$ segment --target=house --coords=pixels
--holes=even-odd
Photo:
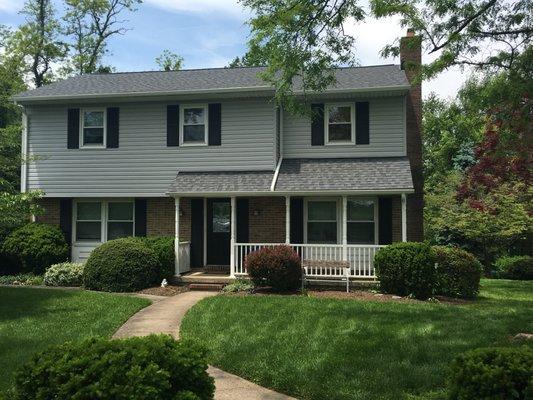
[[[233,277],[245,273],[244,256],[251,251],[273,243],[291,244],[305,260],[349,261],[352,277],[373,277],[373,256],[380,247],[391,242],[422,239],[421,85],[413,79],[421,58],[420,41],[410,33],[401,40],[401,64],[335,69],[337,84],[321,93],[309,94],[310,114],[291,114],[272,103],[273,88],[256,76],[263,68],[223,68],[157,72],[112,73],[77,76],[17,95],[15,99],[24,109],[23,155],[32,157],[22,168],[22,191],[41,189],[44,193],[42,204],[46,211],[37,221],[59,225],[71,244],[73,261],[84,260],[97,245],[111,239],[134,235],[175,235],[178,276],[193,267],[215,266]]]

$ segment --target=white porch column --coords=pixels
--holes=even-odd
[[[180,240],[179,235],[179,229],[180,225],[179,222],[180,212],[179,208],[180,204],[180,199],[179,197],[175,197],[175,239],[174,243],[175,251],[175,276],[179,276],[180,275],[179,254],[179,244]]]
[[[231,230],[230,239],[231,237],[230,244],[230,276],[233,278],[235,275],[235,249],[237,224],[236,217],[236,198],[231,196]]]
[[[347,196],[342,196],[342,225],[341,229],[342,235],[342,247],[343,245],[342,251],[343,261],[347,261]]]
[[[285,230],[286,228],[285,242],[286,244],[290,244],[290,205],[291,199],[290,195],[285,197],[286,213],[286,223]]]
[[[406,242],[407,240],[407,220],[406,222],[407,216],[407,215],[406,195],[402,194],[401,197],[401,211],[402,231],[402,242]]]

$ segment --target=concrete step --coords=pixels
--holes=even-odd
[[[210,291],[221,291],[222,289],[225,285],[224,284],[208,283],[190,283],[188,286],[189,290]]]

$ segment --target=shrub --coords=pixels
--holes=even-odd
[[[207,373],[207,365],[204,351],[192,343],[179,342],[166,335],[151,335],[151,336],[118,340],[95,338],[78,342],[69,342],[58,346],[54,346],[36,355],[15,373],[14,399],[20,400],[31,399],[111,399],[118,400],[127,399],[176,400],[205,400],[214,398],[214,381]]]
[[[250,281],[242,279],[238,279],[233,282],[225,286],[222,290],[223,292],[230,293],[247,292],[249,293],[253,291],[254,287],[254,286]]]
[[[149,237],[138,238],[150,248],[154,251],[159,261],[160,267],[158,281],[165,279],[169,279],[173,277],[175,273],[174,237]]]
[[[16,261],[20,266],[22,272],[32,272],[36,274],[43,274],[47,268],[53,264],[67,261],[69,257],[69,247],[61,230],[57,227],[48,224],[30,223],[12,232],[5,240],[3,244],[3,251],[7,256]]]
[[[427,243],[407,242],[391,244],[380,250],[376,255],[374,261],[374,265],[380,284],[380,289],[386,293],[390,293],[402,296],[411,295],[420,299],[426,299],[432,296],[435,288],[436,280],[436,272],[435,268],[436,256],[431,247]]]
[[[47,269],[44,275],[44,283],[48,286],[81,286],[82,283],[84,264],[80,263],[74,263],[66,262],[64,263],[54,264]]]
[[[123,238],[106,242],[93,250],[86,263],[83,274],[83,282],[85,287],[90,289],[115,292],[128,292],[140,290],[156,283],[159,276],[159,262],[155,253],[141,241],[135,238]]]
[[[31,273],[24,274],[8,275],[0,276],[0,285],[15,285],[19,286],[34,285],[43,285],[43,277],[41,276],[35,275]]]
[[[495,268],[498,273],[499,277],[508,279],[523,280],[533,280],[533,257],[529,256],[506,256],[498,259],[495,263]]]
[[[533,394],[533,349],[527,346],[515,348],[488,348],[478,349],[459,355],[452,363],[450,372],[449,389],[449,399],[456,400],[511,399],[526,399],[526,393]]]
[[[277,246],[266,247],[247,255],[245,262],[246,268],[253,282],[257,286],[270,286],[275,290],[282,291],[293,290],[301,287],[301,263],[298,254],[289,246],[281,245]]]
[[[481,263],[470,253],[459,248],[454,247],[434,246],[433,248],[437,257],[437,282],[436,293],[452,297],[472,298],[478,294],[480,280],[483,269]]]

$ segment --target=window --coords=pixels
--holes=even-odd
[[[311,200],[307,202],[307,243],[312,243],[337,244],[337,201],[333,200]]]
[[[355,129],[353,122],[355,119],[355,109],[353,104],[327,104],[325,107],[325,133],[326,137],[325,140],[326,144],[339,144],[354,143]]]
[[[102,208],[100,202],[78,202],[76,209],[76,241],[101,241],[102,237],[101,227],[102,221]]]
[[[376,202],[371,199],[348,199],[347,208],[347,242],[350,244],[376,244]]]
[[[105,146],[105,134],[106,116],[104,110],[90,110],[86,109],[82,111],[81,126],[80,130],[82,147],[101,147]]]
[[[180,133],[181,133],[181,141],[183,145],[207,145],[207,107],[203,105],[199,105],[197,106],[185,106],[181,108],[182,112],[180,120],[182,121]]]
[[[212,206],[212,210],[213,218],[212,216],[213,229],[212,227],[213,233],[221,233],[230,232],[231,226],[231,208],[230,203],[226,202],[213,202]]]
[[[134,207],[133,202],[109,202],[108,205],[107,232],[107,240],[117,239],[118,238],[132,236],[134,235]]]

